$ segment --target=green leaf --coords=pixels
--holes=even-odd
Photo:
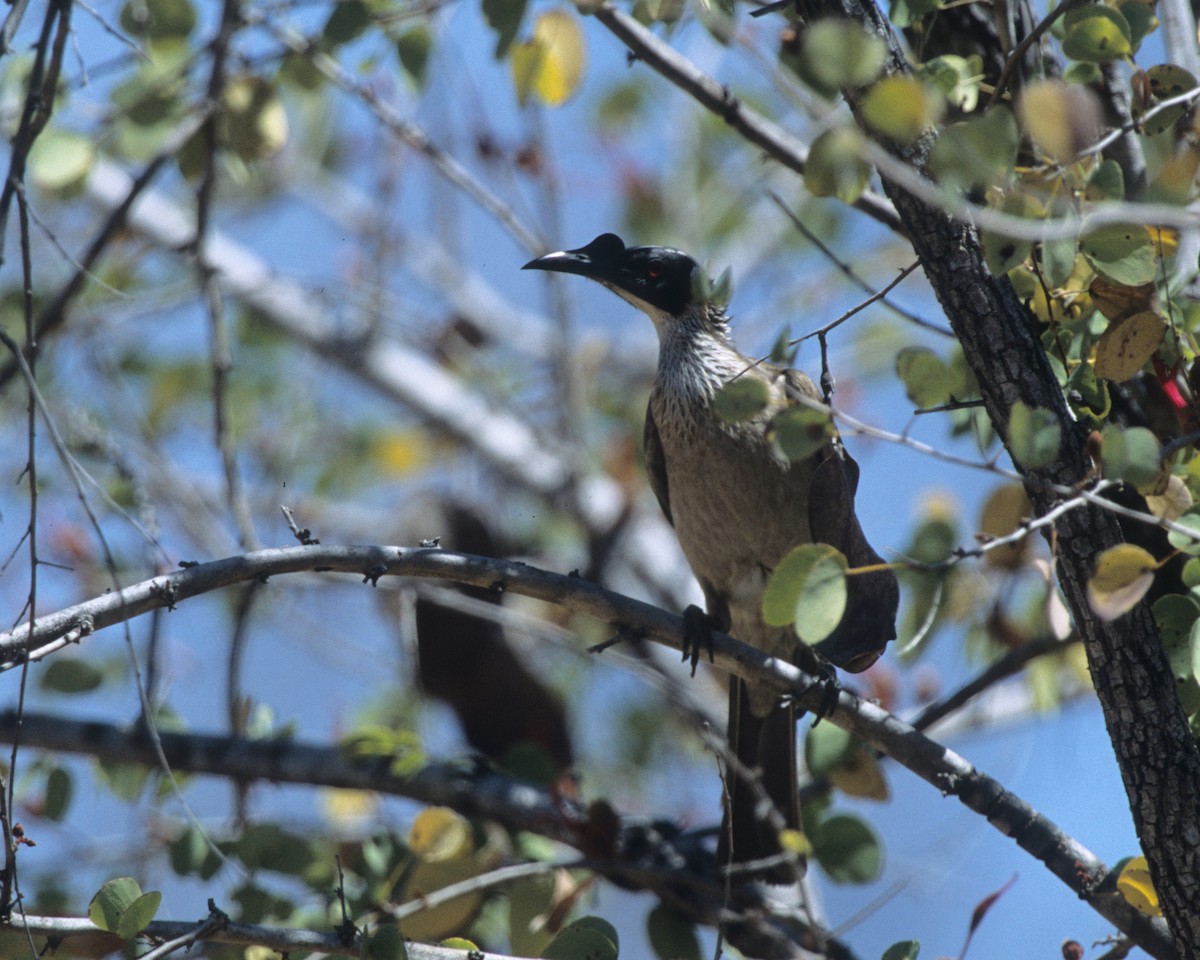
[[[64,191],[80,186],[91,170],[95,159],[95,147],[92,140],[72,131],[51,127],[43,132],[33,143],[28,156],[28,166],[32,181],[41,189],[49,191]]]
[[[130,906],[142,896],[142,892],[136,880],[130,877],[122,877],[107,881],[94,895],[89,903],[88,918],[104,931],[118,933],[121,917]]]
[[[128,0],[121,9],[119,21],[121,28],[131,35],[157,41],[188,38],[196,24],[196,14],[190,0]]]
[[[116,930],[117,935],[126,939],[132,938],[144,930],[153,919],[161,903],[162,895],[157,891],[152,891],[143,894],[136,899],[121,913]]]
[[[518,32],[527,8],[528,0],[482,0],[482,11],[488,24],[497,33],[497,42],[494,55],[497,60],[506,56]]]
[[[776,446],[785,457],[793,461],[803,460],[823,448],[835,432],[830,414],[825,411],[798,406],[786,409],[772,419],[770,434]]]
[[[1200,585],[1200,558],[1194,557],[1185,562],[1181,572],[1181,578],[1184,586],[1190,590]]]
[[[812,195],[820,197],[834,197],[848,204],[854,203],[861,195],[870,179],[872,168],[862,157],[863,147],[860,133],[850,126],[837,126],[822,133],[812,145],[804,173],[804,185]]]
[[[1044,466],[1054,460],[1058,453],[1061,442],[1061,427],[1050,411],[1030,407],[1018,400],[1011,409],[1009,423],[1009,447],[1011,455],[1017,463],[1028,469]]]
[[[908,940],[906,941],[900,941],[888,947],[884,952],[882,956],[882,960],[916,960],[919,954],[920,945],[918,940]]]
[[[1194,532],[1192,536],[1172,530],[1168,532],[1168,540],[1172,546],[1191,556],[1200,556],[1200,507],[1194,507],[1186,512],[1175,521],[1176,524]]]
[[[889,18],[896,28],[905,29],[914,24],[943,6],[942,0],[891,0],[889,7]]]
[[[804,32],[800,62],[803,77],[819,92],[828,96],[844,88],[858,88],[870,83],[880,74],[887,52],[883,39],[867,32],[858,23],[841,19],[825,19],[817,22]]]
[[[695,924],[683,917],[679,912],[660,902],[650,912],[647,919],[647,931],[651,946],[660,960],[700,960],[701,956],[700,944],[696,932]]]
[[[420,25],[401,34],[396,41],[397,54],[403,68],[419,88],[425,85],[429,56],[432,45],[432,37],[426,26]]]
[[[408,955],[404,940],[398,928],[393,924],[385,924],[376,927],[368,936],[364,936],[364,947],[363,954],[364,960],[407,960]]]
[[[1072,236],[1044,242],[1041,247],[1041,261],[1046,282],[1051,289],[1062,287],[1069,279],[1074,271],[1078,250],[1078,243]]]
[[[1124,18],[1129,29],[1129,40],[1132,52],[1136,54],[1142,41],[1155,24],[1155,20],[1152,6],[1136,0],[1128,0],[1118,6],[1119,13]]]
[[[544,960],[617,960],[619,941],[616,929],[611,924],[599,917],[588,916],[578,919],[561,930],[542,954]]]
[[[982,75],[982,61],[976,54],[969,57],[948,54],[935,57],[922,64],[919,70],[920,76],[945,97],[948,103],[958,110],[965,112],[974,111],[977,105]]]
[[[862,819],[849,815],[835,815],[819,823],[815,832],[810,831],[809,836],[813,846],[816,859],[833,882],[847,884],[862,884],[870,882],[878,877],[882,866],[882,848],[873,831]]]
[[[249,825],[231,849],[242,861],[249,870],[265,869],[293,875],[301,875],[312,863],[315,858],[316,839],[287,831],[272,823],[261,823]]]
[[[921,409],[926,409],[946,403],[950,398],[950,387],[953,377],[947,364],[929,348],[916,346],[902,348],[897,355],[895,365],[896,373],[904,384],[908,398]]]
[[[795,548],[780,561],[773,572],[764,592],[762,609],[765,622],[773,626],[793,625],[800,638],[808,644],[816,644],[832,634],[842,619],[847,595],[846,578],[847,560],[838,550],[826,544],[805,544]]]
[[[990,186],[1003,180],[1015,163],[1020,137],[1015,117],[1008,107],[1001,105],[980,116],[946,126],[930,154],[930,167],[940,182],[965,188]]]
[[[1111,159],[1106,159],[1100,163],[1088,179],[1085,197],[1091,200],[1119,200],[1124,199],[1125,191],[1123,172],[1119,164]]]
[[[73,793],[73,781],[69,772],[61,767],[55,766],[50,771],[47,777],[43,809],[42,813],[48,819],[55,822],[62,822],[69,808]]]
[[[1157,262],[1155,250],[1147,227],[1139,225],[1112,225],[1093,231],[1081,239],[1080,248],[1096,271],[1114,281],[1131,287],[1152,282],[1157,274]]]
[[[825,777],[844,763],[854,749],[855,743],[853,735],[831,723],[822,723],[809,728],[804,745],[806,766],[813,777]]]
[[[1074,60],[1096,63],[1104,63],[1123,58],[1132,53],[1131,34],[1130,26],[1123,15],[1116,9],[1099,4],[1089,4],[1067,14],[1065,19],[1066,31],[1062,46],[1064,54]]]
[[[745,375],[731,381],[718,391],[713,400],[713,409],[720,418],[730,423],[737,423],[750,419],[763,411],[769,400],[769,388],[764,381],[753,375]]]
[[[1083,86],[1099,83],[1102,79],[1102,72],[1097,64],[1083,61],[1076,61],[1069,64],[1063,73],[1063,80],[1071,84]]]
[[[330,14],[325,23],[321,36],[325,44],[334,47],[348,43],[356,39],[366,31],[371,22],[370,10],[365,0],[336,0]]]
[[[178,874],[183,876],[194,875],[203,880],[211,879],[219,870],[223,864],[221,858],[208,841],[200,828],[191,823],[169,846],[169,858],[172,869]]]
[[[1124,429],[1111,424],[1105,426],[1102,435],[1103,444],[1101,457],[1104,474],[1106,478],[1123,480],[1135,486],[1143,486],[1154,480],[1159,475],[1159,445],[1157,439],[1151,431],[1143,427]]]
[[[553,938],[554,932],[544,920],[555,903],[555,877],[549,873],[520,878],[508,887],[508,919],[507,930],[511,952],[521,957],[539,957]]]
[[[1161,639],[1164,645],[1169,647],[1187,641],[1200,615],[1200,605],[1195,598],[1185,595],[1174,594],[1161,597],[1152,605],[1152,613],[1159,630]]]
[[[103,672],[84,658],[59,656],[46,666],[45,671],[40,674],[39,685],[43,690],[61,693],[78,693],[94,690],[102,684],[104,677]]]

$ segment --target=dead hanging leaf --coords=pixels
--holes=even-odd
[[[1156,300],[1156,289],[1153,283],[1131,286],[1123,285],[1098,274],[1093,277],[1089,285],[1088,292],[1096,308],[1107,318],[1116,323],[1138,312],[1154,309]]]
[[[1193,505],[1193,498],[1186,484],[1182,478],[1171,474],[1167,479],[1165,489],[1160,493],[1152,493],[1146,496],[1147,506],[1151,513],[1162,519],[1173,521],[1177,519]]]
[[[551,10],[539,16],[534,26],[533,37],[513,48],[511,60],[513,76],[519,102],[523,107],[532,95],[548,106],[560,106],[576,92],[581,81],[585,62],[585,46],[583,34],[575,17],[564,10]]]
[[[1145,595],[1153,581],[1158,565],[1153,556],[1143,548],[1128,544],[1120,544],[1101,553],[1087,587],[1089,603],[1094,613],[1102,620],[1113,620],[1132,609]]]
[[[1167,326],[1158,313],[1147,310],[1138,312],[1117,323],[1112,324],[1101,336],[1097,344],[1095,358],[1095,372],[1098,377],[1114,381],[1124,381],[1132,378],[1153,355],[1161,344]]]
[[[990,494],[984,505],[980,520],[980,534],[990,540],[1010,535],[1034,513],[1022,484],[1013,483],[1000,486]],[[1013,543],[990,550],[984,555],[986,566],[1007,570],[1016,570],[1024,565],[1031,546],[1031,538],[1024,537]]]
[[[860,742],[856,742],[841,763],[827,775],[833,785],[849,796],[883,802],[889,798],[889,790],[880,765],[873,752]]]

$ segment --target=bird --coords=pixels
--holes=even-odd
[[[644,458],[650,485],[704,594],[706,611],[689,607],[684,624],[702,621],[763,652],[825,677],[832,673],[829,663],[855,673],[870,667],[894,637],[899,594],[896,576],[868,543],[854,511],[859,469],[835,433],[802,459],[789,461],[774,444],[771,419],[792,405],[822,401],[817,388],[805,373],[748,358],[733,345],[726,308],[708,293],[713,287],[695,259],[677,248],[626,245],[617,235],[606,232],[579,249],[556,251],[528,262],[523,268],[577,275],[597,282],[649,316],[659,336],[658,359],[645,417]],[[725,816],[718,839],[717,860],[727,873],[776,884],[794,882],[804,863],[784,856],[780,832],[763,813],[760,795],[763,790],[788,830],[802,830],[797,787],[796,708],[776,692],[735,677],[730,679],[728,737],[731,753],[738,760],[726,791]],[[850,567],[873,567],[873,571],[848,577],[846,611],[834,633],[814,648],[802,642],[793,628],[766,625],[761,608],[764,589],[774,568],[794,547],[823,542],[843,552]],[[735,423],[719,416],[713,402],[726,385],[740,378],[753,378],[765,385],[768,402],[759,414]],[[754,771],[760,779],[758,789],[739,771]]]

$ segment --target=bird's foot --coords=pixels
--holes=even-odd
[[[821,688],[822,696],[820,704],[813,712],[814,717],[812,726],[816,727],[824,718],[832,714],[837,705],[838,698],[842,688],[838,680],[835,666],[823,657],[819,657],[816,666],[813,671],[816,683]]]
[[[694,677],[702,650],[707,651],[711,663],[714,659],[713,632],[721,628],[718,620],[694,604],[689,606],[683,611],[684,631],[682,650],[682,660],[691,660],[691,675]]]

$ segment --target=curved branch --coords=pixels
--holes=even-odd
[[[197,566],[148,580],[47,616],[0,635],[0,653],[10,663],[18,663],[25,654],[41,655],[98,628],[238,582],[303,571],[338,571],[356,573],[373,582],[383,575],[430,577],[504,590],[556,603],[613,625],[620,635],[644,637],[680,650],[684,640],[683,619],[648,604],[609,591],[578,577],[564,576],[521,563],[428,549],[374,546],[338,547],[319,545],[266,550]],[[1156,958],[1173,955],[1163,925],[1138,913],[1116,893],[1102,886],[1108,870],[1098,858],[1050,821],[956,753],[930,739],[881,708],[842,689],[829,719],[893,758],[946,795],[954,795],[1029,852],[1079,896]],[[206,744],[211,772],[240,777],[278,780],[299,776],[291,758],[308,756],[303,782],[326,783],[336,765],[330,750],[301,755],[292,745],[273,742],[236,741],[248,760],[234,774],[227,740],[219,750],[209,741],[181,735],[182,756],[172,758],[175,769],[189,770],[189,743]],[[826,703],[826,685],[789,664],[769,657],[723,634],[712,634],[713,661],[717,667],[793,696],[801,708],[816,709]],[[474,785],[458,800],[447,799],[445,791],[462,790],[435,780],[437,801],[502,820],[512,814],[512,807],[479,808],[489,795]],[[408,792],[417,782],[430,791],[430,772],[389,781],[386,769],[371,769],[369,783],[335,783],[384,790],[389,782]],[[546,822],[578,833],[578,825],[567,822],[560,797]],[[35,746],[33,718],[24,719],[22,741]],[[78,749],[83,740],[78,731],[62,740],[59,749]],[[364,772],[340,758],[341,776],[360,778]]]

